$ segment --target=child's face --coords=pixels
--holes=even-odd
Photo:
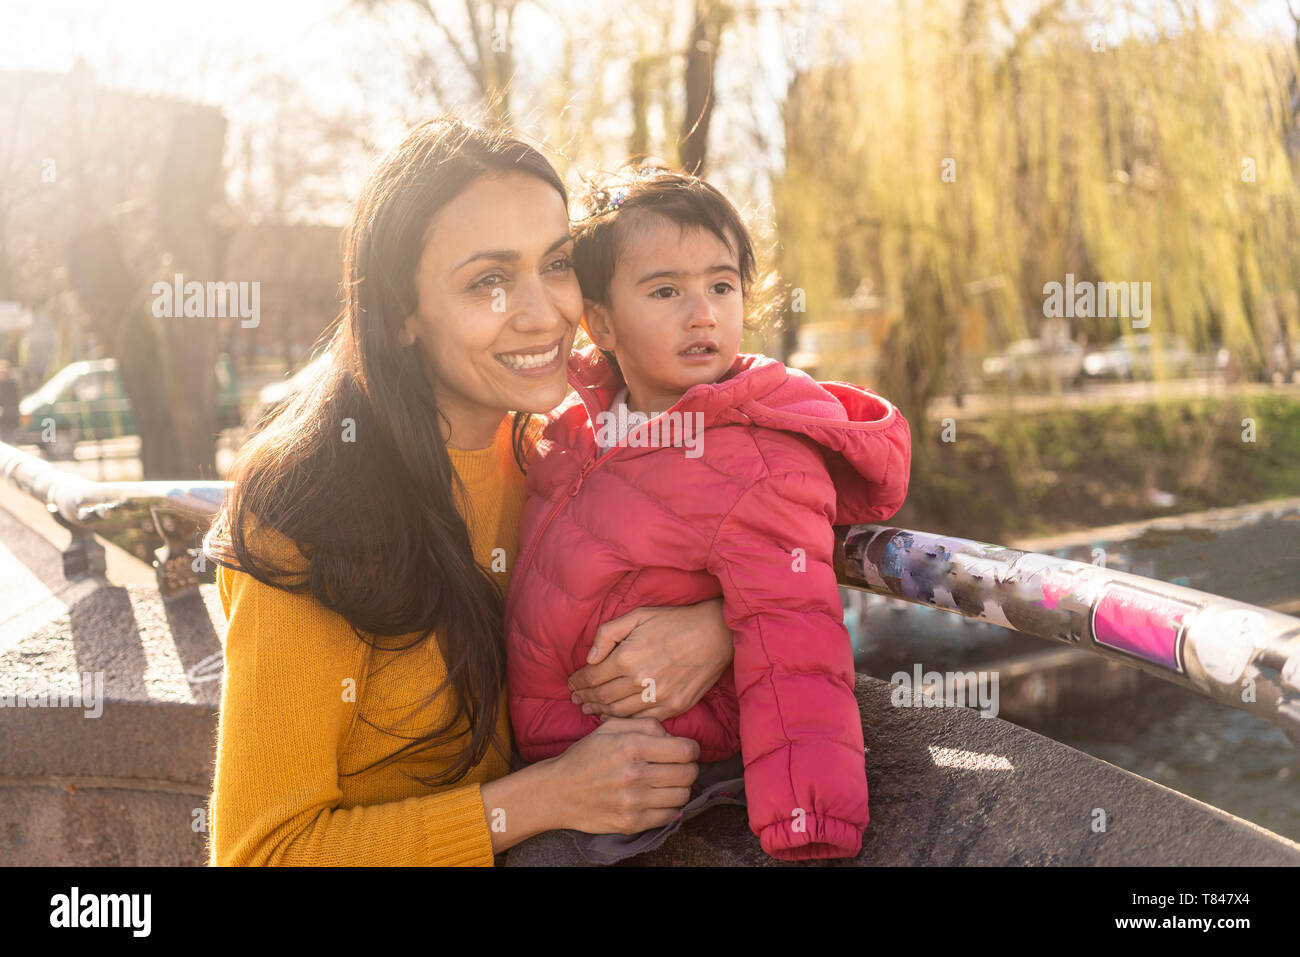
[[[615,354],[629,388],[629,407],[654,414],[667,410],[693,385],[716,382],[728,371],[739,352],[743,328],[744,306],[737,256],[707,228],[685,228],[658,216],[647,216],[630,235],[610,283],[608,306],[586,303],[587,328],[595,344]]]

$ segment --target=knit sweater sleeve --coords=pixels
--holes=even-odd
[[[218,865],[493,865],[492,843],[478,783],[370,806],[340,807],[339,756],[354,720],[366,651],[345,620],[306,595],[295,595],[223,567],[217,576],[228,623],[216,767],[210,822],[210,863]]]

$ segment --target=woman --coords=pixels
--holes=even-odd
[[[541,831],[564,828],[594,833],[634,833],[669,823],[688,800],[697,771],[698,744],[668,735],[657,721],[690,709],[731,663],[731,638],[717,600],[683,608],[643,610],[605,625],[587,667],[574,676],[575,697],[608,720],[560,756],[513,772],[504,684],[503,597],[516,552],[516,524],[524,498],[522,464],[539,414],[559,405],[583,300],[572,267],[566,192],[556,172],[538,152],[503,132],[484,132],[445,117],[418,126],[380,162],[355,206],[344,248],[344,306],[329,345],[329,368],[246,445],[232,474],[232,491],[204,546],[215,562],[228,625],[217,762],[210,818],[210,861],[215,864],[492,865],[494,855]],[[641,675],[654,674],[660,692],[653,707],[641,701]]]

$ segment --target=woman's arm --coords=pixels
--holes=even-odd
[[[294,595],[223,568],[217,574],[229,622],[225,644],[225,670],[210,823],[210,861],[220,865],[492,865],[493,845],[478,783],[385,803],[343,808],[337,756],[352,724],[362,688],[365,648],[343,618],[325,609],[307,595]]]
[[[364,648],[344,620],[305,595],[293,595],[222,567],[217,578],[229,623],[225,644],[225,673],[210,824],[210,863],[224,865],[492,865],[494,855],[541,831],[564,827],[594,833],[635,833],[670,822],[689,799],[689,789],[697,774],[698,745],[691,739],[672,737],[651,719],[609,721],[558,756],[495,780],[379,804],[339,808],[338,752],[354,719],[365,659]]]
[[[584,712],[603,716],[644,717],[666,720],[691,710],[733,662],[733,634],[724,617],[722,598],[687,606],[640,608],[602,624],[596,632],[587,665],[568,679],[573,701],[584,706]],[[643,681],[647,677],[655,678],[655,701],[645,700]]]

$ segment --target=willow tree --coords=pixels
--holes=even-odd
[[[1224,345],[1250,366],[1281,327],[1297,323],[1295,299],[1300,283],[1300,206],[1289,86],[1297,74],[1296,50],[1287,37],[1269,38],[1247,29],[1242,5],[1221,3],[1213,19],[1177,5],[1154,22],[1148,5],[1043,3],[1009,20],[1002,4],[976,0],[898,0],[892,7],[825,21],[812,66],[793,79],[785,107],[786,164],[775,190],[784,280],[807,295],[807,312],[787,315],[793,323],[824,315],[863,278],[883,294],[891,324],[876,382],[918,422],[949,378],[948,365],[963,345],[989,349],[1041,331],[1049,282],[1149,282],[1152,302],[1142,320],[1075,316],[1070,333],[1094,343],[1130,333],[1149,320],[1148,332],[1179,334],[1200,351]]]

